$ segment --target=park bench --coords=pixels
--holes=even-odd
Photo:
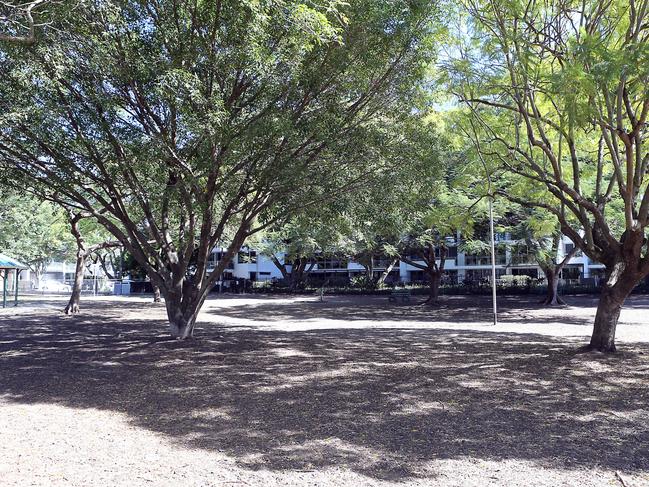
[[[389,302],[398,302],[399,300],[402,302],[410,302],[410,290],[406,289],[396,289],[391,292],[391,293],[389,297]]]

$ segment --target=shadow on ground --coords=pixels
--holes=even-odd
[[[387,296],[351,296],[327,296],[321,303],[317,298],[306,297],[287,303],[275,299],[237,304],[228,303],[219,307],[219,297],[210,301],[213,305],[207,312],[215,315],[261,322],[328,320],[359,321],[391,321],[473,323],[482,322],[488,324],[492,321],[491,296],[442,296],[438,305],[434,306],[422,304],[426,297],[412,296],[410,303],[389,303]],[[540,320],[538,316],[533,315],[535,310],[544,310],[541,320],[548,323],[557,322],[592,327],[593,316],[574,316],[566,317],[565,306],[548,307],[540,303],[537,296],[508,296],[498,298],[499,321],[505,323],[513,323],[528,319]],[[574,300],[577,304],[593,306],[596,301],[581,297]],[[231,300],[246,299],[235,295],[227,297]],[[649,303],[641,304],[637,303],[637,307],[649,307]],[[303,302],[308,300],[308,310]]]
[[[521,459],[565,469],[597,467],[626,470],[649,470],[648,345],[627,346],[625,352],[614,356],[576,354],[576,343],[554,340],[547,336],[470,331],[409,329],[345,329],[290,332],[237,329],[212,324],[199,331],[201,339],[186,344],[167,340],[163,323],[143,320],[124,323],[119,317],[120,309],[107,306],[74,318],[36,314],[0,320],[0,392],[6,401],[25,403],[54,403],[75,408],[98,408],[126,413],[134,425],[158,432],[181,444],[226,452],[248,469],[307,470],[331,467],[347,468],[375,479],[404,479],[427,476],[426,464],[429,460],[467,457],[486,460]]]

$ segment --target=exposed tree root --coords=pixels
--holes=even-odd
[[[80,311],[79,305],[75,303],[73,304],[69,304],[65,307],[64,312],[67,315],[78,314]]]

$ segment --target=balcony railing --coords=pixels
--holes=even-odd
[[[483,256],[469,255],[465,255],[465,266],[486,266],[491,265],[491,258],[489,255]],[[496,254],[496,265],[506,265],[506,259],[505,255],[500,255]]]
[[[510,260],[512,265],[536,265],[536,261],[533,255],[529,254],[512,254]]]
[[[210,259],[208,263],[208,268],[210,269],[214,269],[217,265],[219,261],[211,259]],[[228,264],[225,269],[230,270],[234,270],[235,265],[233,260],[231,260]]]

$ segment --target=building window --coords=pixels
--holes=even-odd
[[[579,265],[567,265],[561,272],[561,278],[565,280],[578,280],[582,276],[583,272],[583,266]]]
[[[465,265],[470,266],[486,266],[491,265],[491,259],[490,252],[483,253],[472,255],[465,255]],[[505,265],[506,258],[505,254],[497,252],[495,257],[496,265]]]
[[[568,255],[574,248],[575,247],[573,243],[566,243],[565,246],[565,255]],[[581,250],[577,250],[577,252],[573,255],[576,257],[578,257],[582,255],[582,254]]]
[[[430,276],[424,271],[419,270],[415,271],[409,271],[409,282],[413,283],[426,284],[430,282]],[[443,285],[454,285],[458,283],[458,274],[457,270],[447,270],[442,274],[440,283]]]
[[[394,259],[387,257],[381,257],[374,259],[374,260],[373,264],[375,269],[382,268],[386,269],[391,265],[394,260]],[[397,267],[399,263],[398,259],[395,264]]]
[[[217,266],[219,262],[223,259],[224,255],[224,251],[216,251],[211,253],[208,262],[208,267],[213,269]],[[228,269],[234,269],[234,264],[233,260],[230,260],[230,261],[226,267]]]
[[[239,264],[248,264],[257,262],[257,254],[255,250],[246,249],[239,251],[237,260]]]
[[[446,260],[452,259],[456,259],[457,257],[457,247],[455,246],[450,246],[446,248]],[[438,259],[440,255],[440,251],[439,247],[435,247],[435,255]]]
[[[337,272],[318,272],[310,275],[309,280],[313,282],[316,282],[321,284],[326,282],[327,284],[332,286],[339,285],[349,285],[350,279],[347,273]]]
[[[326,269],[347,269],[348,263],[346,259],[341,259],[333,257],[329,257],[325,258],[317,258],[317,265],[319,270]]]
[[[523,245],[519,245],[517,246],[513,246],[511,250],[511,265],[516,265],[535,264],[535,256],[533,252],[527,246]]]
[[[458,254],[457,246],[448,246],[446,249],[446,260],[452,260],[457,258],[457,252]],[[424,262],[422,254],[410,254],[407,259],[417,262]],[[438,260],[440,256],[440,251],[439,247],[435,247],[435,256]],[[426,252],[427,255],[427,251]]]

